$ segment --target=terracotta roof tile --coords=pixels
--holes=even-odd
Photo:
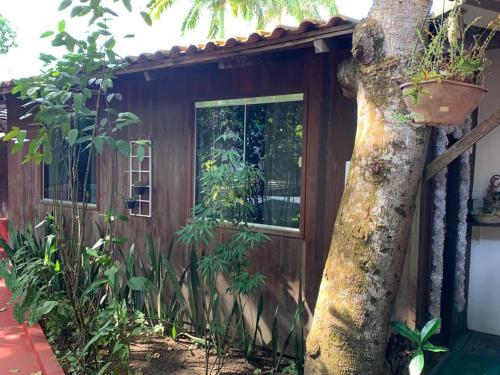
[[[186,47],[176,46],[172,47],[169,51],[162,51],[161,56],[166,59],[178,57],[182,55],[191,55],[201,53],[208,53],[220,49],[228,49],[240,46],[244,47],[267,40],[272,40],[282,38],[289,35],[298,35],[316,30],[321,30],[347,24],[354,24],[354,22],[348,19],[336,16],[326,22],[313,20],[306,20],[301,22],[299,26],[288,26],[280,25],[276,27],[271,31],[260,31],[254,32],[246,37],[240,36],[234,36],[224,40],[213,40],[206,43],[198,44],[192,44]],[[144,53],[137,56],[131,56],[127,57],[127,61],[132,64],[138,63],[142,63],[146,61],[151,61],[151,54]],[[156,58],[157,53],[153,54]]]
[[[354,26],[354,21],[337,16],[325,22],[312,20],[306,20],[301,22],[299,26],[289,26],[279,25],[271,31],[257,31],[252,33],[246,37],[240,36],[231,37],[225,40],[213,40],[206,43],[194,44],[187,46],[174,46],[169,50],[159,50],[153,53],[142,53],[137,56],[128,56],[124,59],[129,63],[129,68],[125,68],[124,72],[141,70],[143,65],[145,65],[144,70],[152,68],[156,64],[166,62],[170,60],[174,63],[180,60],[184,55],[186,57],[201,54],[210,54],[220,50],[228,50],[229,53],[233,47],[243,51],[245,48],[252,48],[260,43],[270,42],[279,44],[279,38],[291,37],[300,38],[301,34],[310,35],[306,33],[317,31],[318,35],[324,32],[328,33],[330,29],[341,25]],[[0,92],[5,92],[10,90],[13,85],[13,81],[0,82]]]

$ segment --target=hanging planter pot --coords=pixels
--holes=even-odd
[[[401,86],[405,103],[412,114],[416,123],[425,124],[433,126],[460,126],[478,105],[481,100],[487,91],[484,87],[472,84],[449,80],[437,79],[431,79],[418,82],[418,84],[412,83],[406,83]]]
[[[126,209],[132,210],[136,208],[137,206],[137,199],[133,198],[124,198],[124,205]]]
[[[135,185],[134,183],[132,190],[135,195],[139,195],[141,196],[145,194],[149,191],[149,186],[148,186],[143,183],[136,183]]]

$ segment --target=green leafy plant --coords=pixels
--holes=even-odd
[[[434,345],[429,341],[431,337],[437,333],[441,325],[441,318],[434,318],[425,324],[421,331],[417,329],[413,330],[403,323],[395,321],[391,322],[390,325],[393,331],[401,335],[409,340],[413,346],[413,349],[411,359],[409,366],[410,375],[420,375],[424,369],[425,363],[424,351],[435,352],[445,352],[449,350],[444,347]]]
[[[425,90],[420,85],[421,81],[432,79],[441,80],[445,79],[482,85],[484,80],[484,72],[489,63],[486,53],[487,48],[493,38],[500,23],[498,19],[491,22],[483,33],[472,35],[471,41],[466,37],[479,18],[475,19],[464,28],[460,26],[461,7],[458,1],[446,17],[440,20],[434,19],[431,23],[431,28],[420,34],[420,44],[424,47],[416,49],[410,61],[410,65],[407,71],[407,77],[413,84],[413,88],[408,94],[416,105],[420,96],[425,94]]]
[[[194,218],[192,222],[178,232],[180,242],[192,249],[189,272],[190,291],[189,300],[191,319],[195,330],[206,342],[206,367],[211,349],[215,350],[217,373],[223,367],[225,356],[224,348],[229,342],[240,348],[249,356],[253,349],[256,334],[250,334],[244,319],[244,311],[249,298],[264,282],[264,275],[250,273],[250,253],[258,246],[269,239],[262,233],[252,230],[248,223],[253,216],[254,206],[251,199],[259,183],[263,179],[262,172],[256,167],[244,161],[234,147],[239,140],[237,135],[228,129],[216,139],[209,159],[204,161],[204,171],[200,179],[201,195],[199,202],[193,210]],[[225,318],[222,313],[222,295],[217,282],[223,279],[228,284],[223,294],[231,297],[233,304],[229,317]]]
[[[0,55],[6,54],[11,48],[15,48],[17,45],[15,40],[16,38],[16,33],[13,29],[9,21],[0,15]]]
[[[284,14],[288,14],[299,20],[310,19],[321,19],[320,8],[326,8],[332,16],[338,12],[335,0],[302,1],[294,0],[265,0],[251,0],[235,1],[223,0],[214,2],[210,0],[191,0],[189,9],[183,21],[182,28],[183,33],[187,31],[192,30],[197,26],[203,11],[208,10],[210,13],[210,21],[208,33],[208,37],[212,38],[217,37],[224,37],[225,21],[225,11],[229,9],[234,16],[241,16],[245,21],[257,20],[257,28],[262,29],[270,20],[280,20]],[[148,2],[149,14],[144,14],[145,23],[151,24],[151,17],[158,20],[164,12],[177,3],[175,0],[152,0]]]
[[[38,125],[27,140],[27,129],[14,127],[4,136],[3,141],[15,140],[12,146],[13,154],[23,150],[23,163],[33,162],[44,165],[55,178],[50,190],[51,233],[42,235],[40,239],[48,249],[50,265],[44,257],[28,258],[22,243],[15,244],[13,251],[24,258],[13,269],[17,285],[25,285],[21,292],[24,301],[19,309],[31,310],[32,301],[45,300],[44,304],[36,303],[38,315],[47,317],[60,306],[69,306],[74,330],[70,337],[71,361],[77,361],[80,372],[103,373],[115,363],[127,363],[130,321],[128,308],[119,297],[122,287],[117,280],[119,268],[114,259],[118,247],[124,240],[115,235],[116,223],[127,219],[115,212],[117,191],[111,190],[112,207],[102,215],[101,236],[94,245],[90,244],[87,209],[93,195],[90,181],[96,154],[101,154],[106,150],[114,160],[120,155],[129,156],[131,143],[118,137],[121,129],[142,123],[134,113],[117,110],[123,95],[114,89],[114,73],[123,67],[123,60],[115,52],[116,39],[109,26],[112,19],[118,16],[116,12],[117,0],[110,4],[100,0],[81,2],[63,0],[58,9],[69,11],[71,18],[87,18],[89,30],[81,40],[72,34],[64,19],[59,22],[56,30],[43,33],[41,38],[51,38],[53,46],[60,47],[66,51],[57,56],[43,53],[39,56],[45,65],[42,74],[33,78],[18,80],[12,92],[23,101],[26,112],[21,119],[29,119]],[[47,271],[47,265],[53,268],[52,279],[38,277],[37,283],[34,276]],[[55,285],[55,280],[63,284],[55,295],[49,286]],[[105,334],[98,327],[104,322],[109,323]],[[50,289],[48,296],[36,298],[39,293]],[[37,314],[30,314],[30,319],[38,318]],[[128,9],[129,2],[122,3]]]
[[[305,346],[304,301],[302,295],[302,282],[300,282],[299,288],[298,303],[293,315],[291,328],[280,347],[280,339],[278,329],[278,308],[276,309],[271,330],[271,341],[269,345],[271,349],[272,367],[272,371],[275,373],[279,372],[283,362],[284,357],[291,343],[294,343],[295,360],[281,370],[281,373],[286,374],[291,374],[304,375],[304,368],[306,351]]]
[[[10,302],[14,304],[14,316],[19,323],[23,323],[27,314],[29,323],[33,324],[58,306],[58,300],[64,297],[64,284],[57,255],[57,245],[53,234],[48,234],[45,238],[31,226],[27,226],[26,230],[18,231],[9,222],[9,235],[13,240],[12,246],[0,239],[0,246],[6,250],[12,267],[9,266],[9,260],[0,261],[0,277],[5,279],[7,285],[12,291]]]

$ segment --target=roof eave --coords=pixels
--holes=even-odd
[[[202,51],[192,54],[188,54],[184,53],[175,57],[166,57],[156,60],[152,58],[142,62],[134,62],[116,74],[123,75],[161,69],[215,62],[221,59],[245,55],[252,55],[303,47],[311,44],[316,40],[333,38],[351,34],[356,26],[356,23],[346,23],[341,25],[311,31],[298,34],[292,34],[288,36],[274,39],[265,39],[259,42],[237,45],[233,47],[226,47],[208,51]]]

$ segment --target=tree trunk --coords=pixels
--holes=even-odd
[[[428,140],[427,129],[398,121],[397,113],[407,113],[399,85],[417,39],[417,30],[421,28],[429,8],[429,0],[375,0],[369,16],[358,25],[353,36],[353,60],[350,66],[339,71],[339,80],[349,80],[357,98],[358,108],[357,132],[349,176],[340,207],[317,301],[312,328],[307,340],[306,374],[365,375],[384,373],[384,356],[390,316],[397,293],[414,210],[417,191],[423,168]]]

